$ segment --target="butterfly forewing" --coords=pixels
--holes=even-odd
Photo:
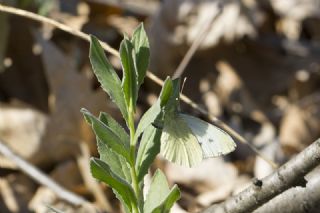
[[[185,121],[178,115],[176,115],[165,120],[163,131],[161,138],[161,151],[164,157],[170,161],[178,164],[186,166],[191,167],[201,162],[203,158],[202,151],[197,139],[193,134],[191,130]]]
[[[235,149],[236,145],[232,138],[224,131],[217,127],[199,119],[195,117],[184,114],[179,114],[186,122],[190,128],[200,144],[202,149],[204,158],[215,157],[226,154],[231,152]]]

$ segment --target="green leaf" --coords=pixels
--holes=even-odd
[[[170,191],[165,175],[158,169],[154,175],[144,206],[144,213],[168,213],[173,205],[180,197],[180,192],[177,186],[175,185]]]
[[[119,50],[123,71],[122,87],[124,94],[126,104],[128,108],[132,105],[134,111],[135,111],[137,96],[137,78],[135,69],[134,65],[133,56],[134,51],[132,43],[126,38],[124,38],[120,45],[120,49]]]
[[[162,90],[160,94],[160,106],[163,107],[166,105],[170,98],[173,92],[173,84],[171,79],[169,78],[171,77],[167,77],[167,78],[164,83]]]
[[[138,78],[138,88],[143,83],[149,63],[150,54],[149,47],[149,43],[148,38],[144,29],[144,28],[143,24],[140,24],[135,30],[132,37],[132,40],[131,40],[135,50],[135,60],[134,60]]]
[[[113,192],[118,200],[119,200],[123,207],[124,212],[127,213],[131,213],[132,211],[130,206],[127,206],[125,202],[120,195],[116,190],[112,189]]]
[[[130,139],[128,134],[118,122],[111,117],[108,113],[102,112],[101,112],[99,116],[99,120],[101,121],[113,131],[121,140],[121,141],[126,148],[129,149],[130,147]]]
[[[86,120],[90,120],[89,125],[90,123],[96,136],[111,149],[116,153],[124,157],[127,161],[128,162],[130,162],[130,153],[128,149],[121,143],[121,139],[108,127],[102,122],[85,109],[80,110],[84,115],[86,119]]]
[[[146,111],[140,120],[136,131],[134,140],[137,141],[139,137],[147,127],[151,125],[156,119],[160,114],[161,113],[161,109],[159,101],[159,99],[155,104]]]
[[[141,140],[137,156],[136,163],[136,170],[138,173],[138,182],[142,182],[143,178],[147,173],[150,166],[154,160],[156,156],[160,151],[160,141],[162,130],[154,127],[151,124],[144,132]]]
[[[174,185],[167,196],[165,200],[156,208],[151,212],[154,213],[169,213],[170,211],[170,210],[176,201],[180,199],[180,191],[177,185]]]
[[[137,199],[132,188],[128,183],[124,181],[111,171],[110,167],[107,164],[100,160],[93,157],[90,161],[90,166],[92,175],[97,179],[109,185],[116,193],[116,194],[121,201],[130,209],[132,209],[132,204],[136,206],[137,204]]]
[[[171,79],[168,77],[164,83],[164,85],[158,99],[156,103],[145,112],[140,121],[137,128],[135,135],[135,141],[137,140],[144,130],[158,119],[161,125],[162,121],[162,115],[159,114],[162,112],[162,108],[166,105],[170,98],[173,90],[171,85],[173,85]]]
[[[164,109],[166,113],[172,112],[176,112],[180,110],[179,107],[180,109],[179,99],[180,101],[180,79],[178,78],[173,80],[172,81],[172,91],[170,96],[165,105]],[[167,95],[166,97],[168,97]]]
[[[111,98],[116,104],[119,108],[125,120],[127,121],[128,115],[123,92],[121,86],[121,82],[118,76],[104,54],[104,51],[99,42],[98,39],[93,36],[91,36],[90,48],[90,52],[89,56],[93,70],[104,91],[108,93]]]
[[[38,5],[38,14],[43,16],[47,16],[50,11],[55,8],[55,7],[57,3],[53,0],[39,1],[39,0],[37,1]]]
[[[114,173],[124,180],[125,180],[129,183],[131,183],[130,165],[127,162],[121,155],[119,155],[111,150],[108,146],[99,139],[97,137],[97,143],[98,151],[100,155],[100,159],[109,165],[109,166],[113,173]]]

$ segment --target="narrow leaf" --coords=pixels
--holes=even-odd
[[[150,166],[154,160],[156,156],[160,151],[160,141],[162,130],[154,127],[151,124],[144,132],[141,140],[137,156],[136,163],[136,169],[138,172],[138,182],[142,182],[143,178],[147,173]]]
[[[99,42],[98,39],[93,36],[91,36],[90,48],[90,52],[89,56],[93,70],[104,91],[108,93],[111,98],[116,104],[119,108],[125,120],[127,121],[128,115],[124,97],[123,92],[121,86],[121,82],[118,76],[104,54],[104,51]]]
[[[123,207],[125,213],[130,213],[132,212],[131,207],[127,205],[120,195],[116,190],[112,189],[113,192],[118,200],[119,200]]]
[[[172,80],[172,91],[170,96],[164,108],[165,112],[175,112],[181,110],[179,109],[180,107],[179,101],[180,99],[180,80],[179,78],[177,79]]]
[[[176,200],[178,200],[180,196],[180,192],[177,186],[174,186],[170,191],[165,175],[158,169],[154,175],[151,184],[146,200],[144,206],[144,213],[154,213],[158,212],[165,213],[169,212],[170,209]]]
[[[134,51],[133,46],[130,41],[126,38],[124,38],[120,45],[120,49],[119,49],[121,61],[123,69],[123,71],[122,88],[124,93],[126,104],[128,108],[132,105],[134,111],[135,107],[137,98],[137,78],[135,69],[134,64],[133,53]]]
[[[138,78],[138,87],[143,83],[149,63],[150,54],[149,47],[149,43],[148,38],[144,29],[144,28],[143,24],[140,24],[135,30],[132,37],[132,41],[135,51],[135,60],[134,60]]]
[[[109,185],[116,193],[119,197],[130,210],[133,204],[137,205],[137,201],[136,197],[132,188],[129,184],[125,182],[115,174],[113,173],[108,165],[102,161],[98,159],[94,158],[92,158],[90,162],[90,166],[92,175],[97,179]]]
[[[130,139],[128,134],[118,122],[111,117],[108,113],[102,112],[101,112],[99,116],[99,120],[101,121],[113,131],[121,140],[121,141],[125,147],[129,149],[130,147]]]
[[[98,151],[100,155],[100,160],[101,160],[108,164],[113,173],[114,173],[124,180],[128,182],[129,183],[131,183],[131,178],[129,165],[125,159],[120,155],[114,152],[104,143],[99,139],[97,137],[97,143]]]
[[[160,106],[163,107],[166,105],[171,96],[173,92],[173,85],[172,81],[168,76],[167,79],[166,79],[162,88],[162,90],[160,94]]]
[[[161,109],[159,101],[159,99],[155,104],[146,111],[140,120],[136,131],[134,140],[137,141],[139,137],[147,127],[151,125],[156,119],[160,114],[161,113]]]
[[[169,213],[170,211],[170,210],[176,201],[180,199],[180,191],[177,185],[174,185],[167,196],[165,200],[157,207],[151,212],[154,213]]]
[[[116,153],[123,156],[127,161],[128,162],[130,162],[130,158],[129,151],[121,142],[121,139],[108,127],[89,112],[87,110],[83,109],[81,111],[85,116],[86,119],[90,119],[90,121],[92,128],[95,133],[96,136],[111,149]]]

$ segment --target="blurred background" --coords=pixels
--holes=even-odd
[[[314,0],[105,0],[0,0],[0,3],[31,11],[49,17],[73,28],[94,35],[117,49],[124,34],[130,35],[140,22],[144,22],[149,37],[151,48],[150,70],[163,79],[178,72],[186,80],[183,92],[195,102],[226,123],[249,141],[267,157],[280,165],[313,142],[320,134],[320,0]],[[102,91],[92,72],[88,57],[88,42],[48,25],[0,12],[0,140],[19,156],[38,168],[67,189],[87,199],[101,212],[121,212],[119,204],[109,188],[96,182],[91,178],[88,167],[89,156],[97,156],[94,136],[79,111],[83,106],[96,114],[100,111],[107,111],[124,125],[119,111]],[[159,156],[153,168],[160,168],[167,174],[170,184],[178,183],[182,191],[182,197],[172,212],[197,212],[223,200],[245,188],[253,177],[261,178],[272,172],[272,167],[260,158],[245,144],[239,142],[235,152],[223,158],[208,159],[195,168],[190,169],[177,166],[167,162]],[[46,204],[66,212],[96,212],[83,207],[76,207],[61,199],[47,187],[41,185],[17,168],[16,164],[0,155],[0,212],[49,212]],[[156,100],[160,87],[147,77],[138,101],[137,118]],[[181,102],[182,110],[208,121],[200,112]],[[115,56],[107,54],[111,62],[121,76],[121,64]],[[189,51],[190,59],[183,70],[179,65]]]

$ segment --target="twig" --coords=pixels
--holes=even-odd
[[[318,176],[309,180],[306,187],[295,187],[286,191],[273,199],[261,207],[257,209],[254,213],[267,213],[271,212],[292,213],[297,213],[310,212],[317,209],[319,210],[320,204],[320,177]],[[318,212],[317,210],[313,212]]]
[[[49,18],[27,11],[11,7],[0,4],[0,11],[7,13],[13,14],[24,17],[43,23],[49,24],[59,29],[69,33],[75,36],[83,39],[87,41],[91,41],[89,35],[65,25]],[[240,142],[248,145],[258,156],[264,160],[274,168],[276,168],[277,164],[271,160],[266,157],[261,153],[252,145],[245,139],[230,127],[203,108],[198,105],[185,95],[181,94],[181,100],[190,106],[209,118],[213,123],[217,125],[223,129]],[[119,57],[119,52],[104,42],[100,41],[101,44],[104,50],[117,57]],[[157,84],[161,86],[163,85],[163,81],[158,77],[152,73],[148,70],[146,76]]]
[[[87,205],[89,204],[86,200],[79,196],[65,189],[49,177],[43,173],[35,167],[15,154],[1,141],[0,142],[0,153],[6,157],[11,160],[26,174],[39,183],[46,186],[56,193],[56,195],[62,199],[67,201],[72,204],[77,206],[82,205]]]
[[[173,78],[177,78],[181,76],[183,73],[186,67],[189,63],[191,59],[203,41],[207,36],[208,33],[211,28],[212,25],[218,16],[222,13],[223,7],[221,7],[220,8],[219,3],[216,4],[218,4],[216,13],[213,13],[212,17],[209,17],[208,21],[205,23],[202,29],[202,30],[198,35],[190,47],[176,70],[173,75]]]
[[[304,176],[317,166],[320,164],[320,139],[316,141],[273,173],[261,180],[253,181],[253,184],[243,191],[236,195],[228,199],[224,202],[213,206],[204,211],[203,213],[244,213],[251,212],[267,202],[276,196],[288,189],[295,186],[303,186],[306,184]]]
[[[12,187],[10,185],[8,180],[4,178],[0,178],[0,191],[3,201],[4,205],[6,205],[6,206],[10,212],[18,212],[22,210],[19,207],[17,198],[14,192],[13,191]]]
[[[148,4],[152,4],[149,2],[143,2],[141,3],[133,1],[123,1],[105,0],[87,0],[87,2],[90,2],[102,4],[106,4],[111,6],[120,8],[124,10],[126,10],[130,12],[135,13],[141,16],[149,16],[153,14],[154,14],[156,8],[150,10],[150,8],[146,6],[151,6]],[[144,4],[148,3],[147,4],[147,5]]]
[[[8,6],[3,6],[5,5],[0,4],[0,11],[2,11],[8,13],[13,14],[24,17],[43,23],[49,24],[56,27],[57,28],[69,33],[75,36],[85,40],[89,42],[91,37],[87,34],[72,28],[59,22],[54,20],[34,13],[24,10]],[[103,42],[101,42],[101,44],[105,50],[115,56],[119,57],[119,55],[118,51],[114,49],[110,46],[107,44]]]

